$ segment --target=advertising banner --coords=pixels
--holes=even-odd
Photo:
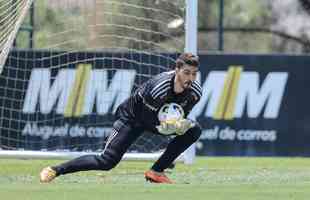
[[[309,66],[310,62],[309,57],[304,56],[264,55],[201,55],[201,80],[203,87],[203,97],[192,113],[193,117],[197,119],[201,124],[203,128],[203,133],[197,145],[199,154],[206,155],[227,155],[250,156],[306,156],[310,155],[310,134],[309,124],[310,110],[307,105],[310,99],[307,89],[310,82],[309,76],[310,70]]]
[[[115,53],[80,52],[65,54],[37,51],[19,51],[12,54],[9,58],[0,78],[1,132],[0,143],[2,147],[36,150],[53,148],[75,150],[97,150],[102,148],[102,138],[108,137],[113,121],[113,114],[120,103],[130,96],[135,88],[152,76],[163,71],[172,66],[175,55],[165,55],[160,58],[150,55]],[[200,72],[198,77],[203,89],[203,95],[200,101],[194,108],[189,117],[198,121],[201,125],[203,130],[201,138],[197,143],[197,154],[202,155],[271,156],[310,156],[310,125],[310,110],[307,105],[310,100],[306,87],[310,84],[310,67],[310,58],[305,56],[265,55],[200,55]]]

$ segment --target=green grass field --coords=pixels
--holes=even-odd
[[[191,166],[179,164],[167,175],[177,183],[172,185],[161,185],[148,183],[144,181],[143,173],[153,163],[139,162],[123,162],[116,168],[109,172],[94,171],[90,172],[82,172],[59,177],[50,184],[41,184],[38,180],[38,174],[41,168],[45,166],[61,162],[62,161],[22,160],[0,160],[0,196],[1,200],[93,200],[125,199],[128,200],[159,200],[172,199],[170,200],[209,199],[214,200],[218,199],[241,200],[273,200],[277,199],[282,200],[292,199],[301,200],[310,198],[310,159],[306,158],[243,158],[221,157],[213,157],[211,158],[198,158],[195,164]]]

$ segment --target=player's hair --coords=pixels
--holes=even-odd
[[[191,53],[184,53],[180,55],[176,61],[176,68],[180,68],[184,66],[186,64],[192,66],[198,67],[199,65],[199,57]]]

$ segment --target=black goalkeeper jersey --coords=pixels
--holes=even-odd
[[[155,126],[159,125],[159,121],[157,116],[159,111],[162,106],[168,103],[176,103],[180,105],[183,109],[186,117],[193,107],[200,99],[202,95],[202,91],[201,87],[197,81],[193,82],[190,88],[184,90],[182,93],[176,94],[173,89],[174,87],[174,83],[175,71],[170,72],[166,72],[159,74],[147,81],[143,84],[125,101],[118,107],[116,115],[124,119],[130,121],[151,130],[155,130]]]

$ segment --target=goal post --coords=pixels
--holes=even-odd
[[[186,4],[185,31],[185,52],[190,52],[196,55],[197,55],[197,51],[198,47],[197,48],[198,24],[198,0],[186,0]],[[187,164],[193,164],[196,153],[196,149],[195,144],[193,144],[185,151],[184,156],[184,163]]]
[[[11,25],[9,34],[0,30],[1,44],[0,64],[5,63],[1,69],[0,84],[0,158],[22,158],[43,159],[47,158],[68,159],[91,153],[96,153],[101,151],[109,135],[113,121],[112,117],[118,104],[128,97],[135,88],[152,76],[158,73],[169,70],[174,64],[178,54],[185,51],[197,54],[197,0],[179,0],[175,1],[163,0],[131,0],[125,2],[121,0],[34,0],[35,6],[42,12],[35,15],[42,20],[37,20],[35,42],[35,50],[10,49],[25,16],[33,0],[14,0],[25,7],[13,18],[7,17],[0,2],[0,22]],[[129,150],[125,155],[124,159],[152,160],[158,158],[171,138],[145,133]],[[188,164],[193,162],[196,148],[192,147],[177,159]],[[44,18],[51,20],[47,23]],[[42,11],[47,8],[47,12]]]

